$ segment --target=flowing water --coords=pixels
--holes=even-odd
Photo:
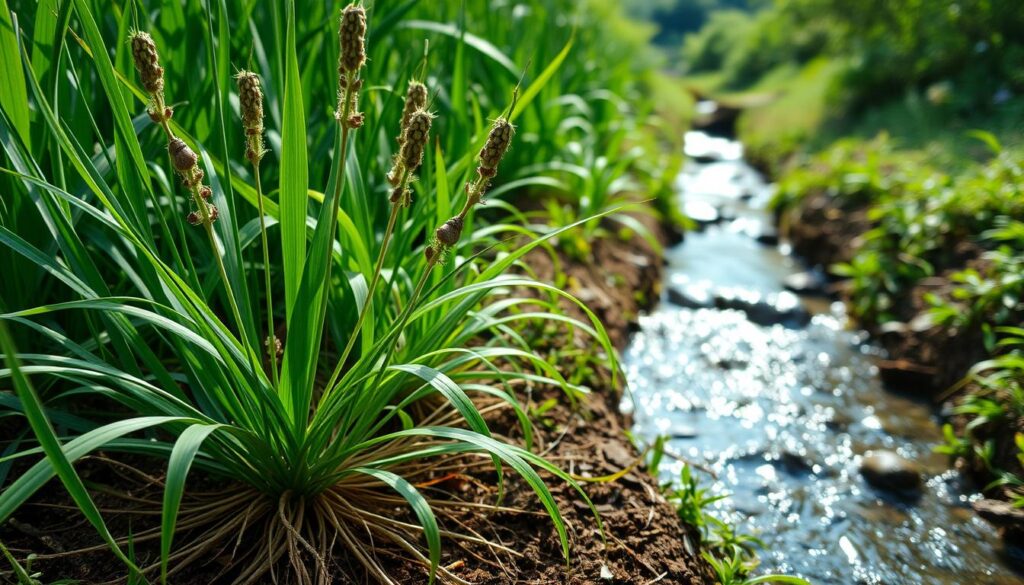
[[[740,144],[692,132],[687,136],[688,154],[706,162],[690,162],[678,180],[687,213],[709,222],[718,220],[667,253],[666,288],[675,289],[676,304],[666,301],[644,318],[624,357],[632,398],[625,407],[634,411],[635,432],[648,439],[667,434],[669,452],[711,468],[718,477],[702,476],[713,494],[731,494],[730,499],[713,504],[714,512],[762,538],[762,570],[797,574],[816,584],[968,584],[975,585],[1023,583],[1018,555],[1005,549],[992,528],[971,512],[972,488],[932,449],[941,442],[940,422],[930,403],[884,390],[872,361],[879,354],[862,333],[848,330],[841,303],[797,297],[783,290],[783,278],[803,269],[781,246],[760,244],[754,236],[771,227],[764,207],[772,189],[743,159]],[[862,454],[871,449],[888,449],[918,463],[926,477],[918,494],[894,494],[872,488],[858,472]],[[661,468],[666,480],[677,478],[682,463],[667,457]]]

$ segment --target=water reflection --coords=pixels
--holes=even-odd
[[[992,529],[969,510],[970,489],[932,448],[942,439],[930,405],[883,391],[871,359],[876,350],[864,344],[864,335],[846,330],[842,305],[793,299],[782,294],[782,279],[800,268],[775,248],[758,244],[752,236],[768,228],[763,206],[771,191],[751,168],[732,156],[741,146],[732,142],[713,163],[690,163],[679,182],[689,200],[702,202],[733,221],[711,225],[668,253],[667,283],[678,299],[645,317],[625,356],[638,434],[649,437],[670,435],[670,450],[707,465],[719,475],[712,491],[733,494],[729,500],[715,504],[719,513],[758,533],[767,545],[762,557],[764,569],[797,573],[819,584],[1024,583],[1007,565]],[[927,478],[918,497],[897,496],[873,489],[857,472],[861,456],[870,449],[889,449],[920,464]],[[740,297],[767,305],[762,310],[794,310],[780,305],[796,303],[811,316],[805,326],[756,324],[752,308],[719,300]],[[664,466],[666,480],[678,475],[680,463]],[[715,142],[697,140],[711,159]]]

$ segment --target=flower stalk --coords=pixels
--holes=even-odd
[[[466,185],[467,200],[459,214],[449,219],[435,230],[434,240],[424,250],[424,256],[427,264],[408,302],[397,319],[397,326],[393,329],[396,340],[404,329],[415,307],[435,266],[442,262],[447,252],[456,246],[461,237],[467,214],[476,205],[480,203],[490,186],[490,181],[497,173],[498,165],[510,146],[514,131],[514,127],[505,116],[500,116],[493,123],[485,145],[478,154],[479,161],[476,179]],[[384,366],[379,367],[373,385],[379,384],[395,345],[391,345]],[[518,96],[518,87],[514,93],[509,113],[513,110]]]
[[[130,38],[134,65],[150,98],[147,110],[150,118],[162,128],[168,142],[168,153],[174,170],[181,178],[190,195],[190,204],[194,209],[187,214],[186,221],[193,225],[202,225],[206,231],[238,331],[244,345],[251,348],[233,289],[229,280],[212,225],[219,217],[219,209],[209,201],[212,197],[212,188],[203,184],[204,173],[198,165],[198,156],[183,140],[174,135],[169,123],[174,111],[165,104],[163,68],[159,63],[159,54],[152,38],[147,32],[135,31]]]
[[[336,167],[336,179],[332,196],[331,211],[329,219],[330,235],[335,233],[337,219],[345,176],[345,166],[350,132],[362,126],[365,117],[358,110],[358,94],[363,84],[358,75],[366,60],[365,47],[366,19],[365,9],[360,5],[350,4],[343,9],[339,26],[339,41],[338,90],[339,100],[335,115],[341,129],[340,149],[337,154]],[[332,247],[328,247],[325,260],[326,264],[326,282],[330,282],[332,263]],[[322,303],[320,323],[325,322],[328,299],[324,298]],[[350,348],[342,353],[347,357]]]
[[[279,383],[278,360],[281,349],[281,342],[275,335],[270,259],[260,169],[260,163],[266,152],[263,136],[264,125],[263,94],[259,77],[253,72],[242,70],[236,76],[239,94],[240,110],[246,141],[245,158],[252,164],[260,224],[267,320],[267,335],[264,342],[271,368],[271,381],[275,388]]]
[[[402,130],[398,140],[399,152],[394,158],[393,167],[388,174],[388,181],[393,187],[389,200],[392,205],[389,218],[368,290],[366,301],[360,311],[356,323],[336,366],[325,388],[329,390],[334,387],[354,347],[356,340],[360,333],[367,314],[372,310],[372,303],[395,227],[400,209],[411,204],[411,190],[408,186],[421,164],[433,119],[433,115],[420,107],[407,114],[412,99],[413,106],[426,105],[427,89],[421,82],[412,81],[410,85],[402,118]]]

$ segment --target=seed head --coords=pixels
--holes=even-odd
[[[238,73],[236,77],[239,93],[240,111],[247,142],[246,158],[254,164],[258,164],[265,152],[263,138],[264,123],[263,94],[259,78],[255,73],[243,70]]]
[[[421,163],[433,117],[430,113],[421,109],[413,113],[403,134],[403,139],[400,151],[400,160],[409,174],[416,171]]]
[[[455,245],[460,239],[464,223],[462,216],[455,216],[447,221],[435,231],[435,236],[439,244],[445,247],[450,247]]]
[[[269,357],[273,351],[273,355],[279,358],[283,355],[283,346],[281,340],[275,336],[271,335],[266,338],[264,343]]]
[[[191,170],[191,172],[184,173],[183,183],[190,188],[195,187],[199,187],[201,191],[203,186],[202,184],[205,174],[203,170],[197,166],[194,166]]]
[[[209,219],[212,224],[215,221],[219,218],[219,211],[216,206],[212,204],[208,204],[208,208],[207,210],[209,215]]]
[[[365,47],[366,17],[365,8],[351,4],[342,10],[342,15],[339,30],[340,53],[339,62],[339,73],[350,81],[354,79],[359,69],[364,65],[366,58]]]
[[[194,226],[198,226],[201,222],[201,218],[197,212],[192,211],[188,213],[187,218],[188,223]]]
[[[173,165],[177,171],[184,173],[188,171],[197,164],[197,155],[184,141],[176,137],[171,139],[168,145],[168,150],[172,160]]]
[[[389,201],[394,204],[401,203],[404,205],[411,200],[411,192],[405,185],[400,185],[400,186],[393,188],[389,197]]]
[[[151,120],[155,123],[159,124],[165,121],[169,121],[173,115],[173,110],[169,107],[164,106],[162,112],[157,104],[153,104],[147,111]]]
[[[427,89],[425,85],[416,81],[409,82],[409,84],[401,121],[401,134],[398,139],[400,145],[404,139],[404,134],[409,125],[413,115],[416,111],[425,109],[427,104]]]
[[[203,185],[200,190],[200,195],[203,199],[209,201],[212,196],[212,189],[208,186]]]
[[[164,70],[159,64],[159,58],[156,46],[151,36],[147,32],[137,31],[131,35],[130,39],[133,59],[135,67],[139,72],[143,87],[152,95],[159,94],[163,89],[164,83],[163,76]]]
[[[424,250],[424,256],[428,263],[432,261],[437,254],[437,250],[435,249],[433,245],[428,245]]]
[[[503,117],[499,117],[494,123],[490,132],[486,143],[479,153],[480,162],[477,171],[481,177],[488,178],[495,176],[497,172],[497,167],[508,148],[515,130],[510,122]]]

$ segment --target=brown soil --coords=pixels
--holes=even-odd
[[[828,268],[831,264],[850,261],[857,246],[861,235],[871,228],[865,208],[847,209],[840,207],[834,199],[822,194],[807,197],[802,205],[779,218],[781,234],[789,239],[794,251],[813,267]]]
[[[509,477],[504,505],[522,512],[460,512],[461,530],[472,529],[495,539],[522,556],[503,555],[497,566],[446,542],[442,564],[464,579],[487,585],[585,583],[631,584],[654,583],[692,585],[715,583],[709,566],[699,555],[700,532],[682,523],[648,472],[638,466],[614,482],[583,484],[604,522],[604,542],[590,510],[570,487],[553,478],[547,482],[569,527],[572,561],[567,568],[555,529],[525,482]],[[538,450],[546,453],[557,465],[578,476],[603,477],[635,464],[640,455],[624,435],[629,423],[618,411],[619,392],[607,372],[597,368],[583,381],[593,393],[575,410],[562,399],[543,414],[543,423],[536,426]],[[570,275],[567,288],[581,298],[604,322],[616,346],[623,347],[637,315],[658,296],[661,259],[638,237],[627,242],[603,240],[594,245],[593,261],[584,265],[560,257],[561,267]],[[97,544],[95,532],[75,509],[58,482],[53,482],[0,529],[0,540],[23,558],[28,552],[55,553]],[[122,567],[108,552],[98,552],[33,563],[46,579],[73,578],[85,583],[98,583],[124,576]],[[468,481],[459,481],[459,498],[493,503],[494,472],[467,466]],[[110,463],[93,459],[77,466],[96,485],[125,485],[127,472]],[[424,567],[382,553],[394,579],[403,583],[426,583]],[[497,409],[487,417],[493,434],[515,439],[522,435],[510,409]],[[367,583],[372,581],[356,567],[358,563],[342,554],[335,561],[334,583]],[[216,555],[210,555],[210,562],[197,565],[172,583],[213,583],[219,569]],[[114,532],[125,535],[153,521],[126,516],[106,512],[105,516]],[[540,279],[551,279],[556,272],[555,261],[538,249],[527,260]],[[533,407],[562,395],[557,389],[540,389],[527,399]],[[594,341],[577,335],[562,340],[581,349],[594,348]],[[156,559],[156,550],[140,543],[135,550],[140,561]],[[163,473],[164,463],[132,461],[157,476]],[[94,492],[101,507],[123,507],[123,503]],[[643,219],[655,233],[663,233],[655,221]],[[583,318],[578,308],[568,307],[571,314]]]

